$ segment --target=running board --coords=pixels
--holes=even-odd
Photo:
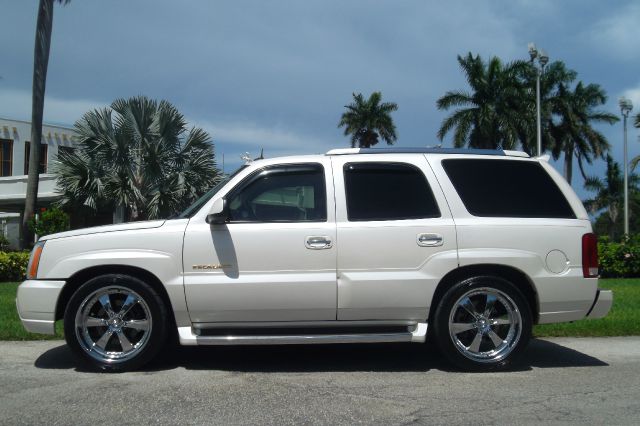
[[[421,343],[426,341],[427,323],[418,323],[413,331],[394,333],[370,333],[348,334],[311,334],[289,335],[224,335],[204,336],[195,334],[193,327],[178,327],[179,340],[181,345],[190,346],[229,345],[258,345],[323,344],[362,343],[405,342],[412,342]]]

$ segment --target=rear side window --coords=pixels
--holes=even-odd
[[[505,160],[470,159],[450,159],[442,161],[443,166],[468,211],[474,216],[487,217],[557,218],[576,218],[573,210],[557,185],[540,164],[533,162]]]
[[[416,167],[408,164],[394,163],[347,163],[344,168],[348,221],[377,221],[428,218],[440,217],[440,212],[430,187],[423,173]]]

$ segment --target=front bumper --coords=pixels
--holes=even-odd
[[[57,300],[66,281],[32,280],[26,280],[18,288],[16,301],[17,311],[23,325],[26,330],[33,333],[50,334],[55,334],[55,326],[54,328]]]
[[[594,303],[591,309],[587,315],[587,318],[594,319],[602,318],[606,316],[609,312],[612,306],[613,298],[613,292],[610,290],[604,290],[598,289]]]

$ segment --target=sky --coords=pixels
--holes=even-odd
[[[486,57],[497,56],[505,61],[528,59],[527,42],[533,42],[547,51],[551,60],[563,60],[586,83],[599,83],[609,95],[603,110],[619,115],[618,98],[623,95],[632,99],[637,114],[640,110],[640,57],[637,46],[640,35],[640,1],[587,1],[507,0],[503,1],[355,0],[194,0],[181,2],[160,0],[74,0],[66,6],[56,4],[47,85],[44,119],[46,123],[71,125],[89,110],[109,105],[116,98],[141,95],[173,102],[192,124],[206,129],[213,138],[219,167],[224,153],[226,172],[241,164],[240,155],[245,152],[258,156],[262,147],[266,157],[291,154],[323,153],[332,148],[349,146],[349,140],[336,125],[353,92],[382,91],[384,101],[396,102],[400,108],[393,115],[398,131],[398,147],[439,145],[436,132],[447,113],[436,109],[436,100],[447,91],[468,87],[455,57],[470,52]],[[31,119],[31,91],[37,0],[0,0],[0,117],[27,120]],[[622,162],[622,124],[598,126],[611,142],[613,158]],[[639,131],[629,125],[629,156],[640,155]],[[604,174],[604,161],[597,161],[588,173]],[[580,177],[574,171],[574,188],[585,197]],[[452,146],[448,136],[442,146]]]

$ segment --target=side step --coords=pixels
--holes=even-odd
[[[378,333],[316,334],[262,335],[205,335],[197,335],[192,327],[178,327],[179,340],[181,345],[190,346],[224,345],[272,345],[295,344],[329,344],[354,343],[411,342],[421,343],[426,341],[427,323],[417,323],[414,329],[395,333]]]

